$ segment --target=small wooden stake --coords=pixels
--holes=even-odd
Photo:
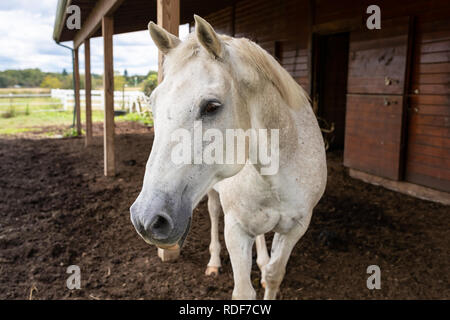
[[[158,256],[163,262],[167,262],[174,261],[178,259],[180,255],[180,247],[177,245],[174,246],[169,248],[164,249],[162,248],[158,248]]]

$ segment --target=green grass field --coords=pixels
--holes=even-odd
[[[11,98],[6,97],[0,97],[0,135],[14,135],[26,132],[39,132],[47,136],[51,136],[55,127],[67,127],[66,131],[71,133],[66,135],[73,135],[69,128],[73,121],[73,110],[68,110],[64,111],[62,103],[57,99],[53,99],[49,97]],[[132,113],[115,118],[115,121],[135,121],[150,126],[154,123],[150,116],[142,116],[138,114]],[[28,94],[29,92],[38,93],[47,93],[38,91],[33,92],[33,89],[23,89],[20,91],[13,89],[14,91],[1,90],[0,94]],[[100,110],[92,110],[92,122],[101,122],[104,118],[104,112]],[[81,115],[82,122],[84,122],[85,116],[84,110],[82,110]]]
[[[53,135],[52,128],[60,126],[65,126],[69,127],[73,122],[73,111],[62,111],[60,112],[49,111],[45,112],[32,112],[28,115],[22,114],[12,117],[5,118],[0,116],[0,135],[13,135],[25,132],[32,132],[34,131],[39,132],[46,128],[49,128],[44,134],[48,136]],[[134,113],[123,116],[115,117],[115,121],[132,121],[139,122],[145,125],[151,126],[153,123],[151,118],[142,116],[135,113]],[[97,110],[92,111],[92,122],[102,122],[104,119],[104,115],[103,111]],[[81,117],[83,123],[85,118],[85,112],[82,110]]]
[[[42,128],[46,127],[63,126],[70,126],[73,122],[73,111],[54,111],[34,112],[32,111],[28,114],[21,114],[11,117],[0,117],[0,135],[13,135],[18,133],[36,131],[42,131]],[[92,114],[93,122],[103,121],[103,111],[94,110]],[[85,114],[83,111],[81,117],[85,120]]]

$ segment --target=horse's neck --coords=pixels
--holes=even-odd
[[[310,105],[302,105],[295,109],[289,107],[274,87],[268,86],[261,95],[256,95],[249,102],[249,110],[251,129],[279,129],[279,159],[280,169],[287,167],[291,168],[298,166],[298,157],[305,153],[310,153],[315,147],[309,146],[317,141],[317,136],[321,136],[314,114]],[[271,142],[269,136],[268,141],[269,147]]]
[[[281,97],[277,90],[269,84],[262,93],[256,94],[250,100],[248,103],[251,129],[280,129],[279,133],[280,142],[283,141],[289,142],[289,145],[283,144],[286,147],[295,148],[295,143],[291,142],[298,139],[298,132],[297,128],[298,124],[298,118],[307,110],[293,111]],[[299,109],[303,108],[302,105]],[[308,108],[310,106],[304,106]]]
[[[285,199],[290,199],[294,202],[304,200],[299,194],[299,190],[306,185],[316,186],[318,188],[324,187],[326,179],[326,162],[322,135],[313,111],[309,103],[305,105],[300,105],[298,109],[291,109],[281,98],[277,91],[264,90],[261,96],[251,99],[249,109],[250,121],[252,128],[279,129],[279,171],[273,175],[261,175],[261,166],[257,164],[253,172],[259,175],[259,179],[267,183],[274,192]],[[272,144],[269,137],[268,145]],[[316,193],[321,195],[323,190]],[[314,198],[312,202],[318,200]]]

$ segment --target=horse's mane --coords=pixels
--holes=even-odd
[[[266,51],[254,42],[251,41],[245,38],[231,38],[233,39],[230,44],[239,54],[242,59],[254,68],[254,69],[260,76],[273,84],[280,94],[282,98],[290,108],[296,109],[308,104],[309,104],[309,99],[307,94],[303,89],[281,65]]]
[[[232,51],[239,55],[239,58],[248,65],[258,74],[260,78],[271,82],[280,94],[282,98],[291,109],[296,109],[309,104],[309,99],[308,95],[303,89],[281,65],[266,51],[254,42],[244,38],[234,38],[223,35],[219,35],[222,42],[233,49]],[[179,49],[173,50],[173,57],[171,57],[171,64],[174,63],[179,67],[192,57],[198,55],[200,51],[200,46],[193,32],[181,45]]]

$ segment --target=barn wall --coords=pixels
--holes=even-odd
[[[393,178],[395,170],[400,170],[396,180],[403,180],[445,191],[450,192],[450,2],[441,0],[430,1],[416,0],[400,0],[396,1],[377,1],[376,4],[380,6],[383,21],[403,17],[409,17],[413,19],[411,34],[412,42],[412,60],[403,97],[405,101],[404,117],[402,122],[404,131],[401,140],[401,149],[398,149],[399,137],[397,133],[390,130],[383,130],[389,121],[399,121],[397,114],[381,122],[378,129],[366,141],[366,145],[384,143],[386,152],[371,155],[371,159],[367,159],[370,169],[364,171],[378,175]],[[351,0],[329,1],[317,0],[315,7],[314,25],[353,19],[361,15],[372,1],[355,2]],[[362,150],[361,145],[362,141],[358,139],[346,147],[346,152],[356,154]],[[365,109],[370,106],[359,101],[359,108]],[[347,104],[347,109],[354,106],[349,105],[355,100],[350,99]],[[385,170],[379,170],[381,164],[385,164]],[[388,137],[393,137],[387,145],[386,141]],[[359,132],[363,135],[364,128],[361,127]],[[402,152],[398,159],[398,151]],[[376,120],[382,120],[379,116]]]
[[[399,180],[401,173],[402,141],[402,125],[404,117],[405,87],[405,80],[408,61],[409,28],[410,22],[408,18],[397,18],[384,21],[382,29],[373,31],[366,28],[359,28],[350,32],[349,64],[348,73],[344,161],[345,166],[394,180]]]
[[[244,0],[236,3],[234,7],[230,7],[216,12],[206,17],[218,32],[238,37],[246,37],[256,42],[273,55],[298,82],[303,86],[305,90],[309,91],[309,75],[308,71],[309,57],[308,43],[310,33],[309,20],[309,1],[303,1],[288,0],[278,1],[256,0]]]
[[[442,20],[434,22],[424,22],[417,25],[417,33],[414,55],[414,63],[412,75],[412,84],[410,90],[410,110],[408,120],[408,134],[405,179],[411,182],[450,192],[450,17],[446,21]]]
[[[388,153],[376,153],[371,156],[365,156],[368,162],[363,164],[378,170],[364,170],[396,180],[403,180],[449,192],[450,186],[450,2],[443,0],[411,0],[385,1],[324,0],[300,1],[240,0],[233,6],[206,17],[219,32],[240,37],[247,37],[257,42],[276,57],[280,62],[305,89],[310,92],[311,64],[311,46],[312,32],[318,26],[325,26],[334,32],[354,30],[355,25],[360,27],[365,25],[366,9],[370,4],[378,4],[381,9],[382,21],[405,17],[411,17],[411,59],[408,63],[406,81],[401,83],[403,92],[386,92],[395,95],[401,105],[405,100],[404,109],[395,111],[401,114],[394,122],[402,130],[391,133],[372,128],[379,133],[370,134],[366,127],[359,129],[366,138],[357,140],[353,146],[351,140],[345,147],[347,152],[358,152],[362,150],[361,143],[379,145],[389,141],[389,134],[395,136],[395,155]],[[358,107],[362,110],[379,107],[374,99],[365,99],[361,96],[355,96],[347,100],[347,110]],[[349,130],[354,132],[357,118],[347,124]],[[390,172],[376,167],[381,163],[385,163]],[[376,119],[378,110],[370,115]],[[350,162],[349,167],[358,167]],[[350,43],[351,48],[356,43]]]

